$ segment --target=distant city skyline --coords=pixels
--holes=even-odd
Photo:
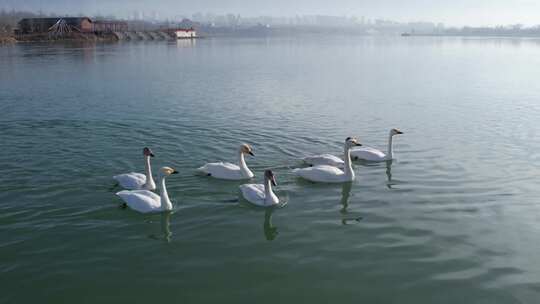
[[[421,0],[411,0],[407,1],[393,0],[368,1],[364,0],[336,0],[332,1],[312,0],[299,0],[295,1],[275,0],[271,1],[241,0],[220,1],[216,0],[200,0],[196,1],[168,0],[143,1],[139,0],[92,0],[76,3],[70,0],[0,0],[0,9],[9,10],[13,9],[37,12],[67,14],[102,15],[114,15],[120,18],[130,18],[137,14],[142,17],[159,19],[174,18],[181,16],[190,17],[195,13],[209,14],[238,14],[244,17],[269,16],[278,17],[293,17],[297,15],[320,15],[345,16],[372,19],[389,19],[401,22],[427,21],[436,23],[441,22],[449,26],[489,26],[520,23],[529,26],[540,24],[540,1],[524,0],[456,0],[452,1],[440,0],[425,1]]]

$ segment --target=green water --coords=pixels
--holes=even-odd
[[[539,116],[540,112],[540,41],[522,39],[359,37],[315,37],[246,39],[223,38],[167,43],[131,43],[103,45],[25,44],[0,48],[0,303],[505,303],[537,303],[540,292]],[[301,165],[300,157],[316,153],[341,153],[344,137],[357,136],[363,144],[385,148],[388,129],[397,127],[406,133],[395,139],[396,160],[390,164],[355,163],[356,181],[347,185],[320,185],[297,180],[290,170]],[[167,180],[174,209],[170,214],[143,215],[120,207],[112,175],[144,169],[141,148],[152,147],[154,169],[168,164],[181,172]],[[239,143],[251,143],[256,157],[246,160],[260,183],[264,169],[272,168],[278,178],[277,194],[288,203],[283,208],[272,210],[252,208],[238,200],[240,182],[220,181],[194,175],[194,169],[208,161],[235,161]]]

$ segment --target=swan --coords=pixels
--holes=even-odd
[[[168,167],[162,167],[160,170],[160,196],[148,190],[125,190],[115,193],[126,203],[123,203],[132,209],[141,213],[148,213],[166,211],[172,210],[172,204],[169,198],[166,187],[165,182],[166,177],[172,174],[177,174],[178,172],[172,168]]]
[[[241,144],[239,151],[239,156],[238,165],[233,164],[224,162],[208,163],[201,167],[197,169],[197,171],[204,174],[218,179],[235,180],[249,179],[255,176],[254,175],[247,166],[244,158],[244,154],[248,154],[254,156],[251,146],[247,144]]]
[[[344,166],[344,161],[340,158],[334,155],[330,154],[323,154],[319,155],[310,156],[303,158],[304,163],[305,163],[312,166],[323,165],[328,165],[336,167],[343,168]]]
[[[312,167],[297,169],[293,170],[293,173],[300,177],[313,182],[332,183],[340,183],[353,181],[355,178],[355,174],[352,168],[350,153],[350,148],[362,145],[354,138],[348,137],[345,141],[344,147],[345,155],[344,170],[328,165],[319,165]]]
[[[264,173],[264,184],[246,184],[239,186],[243,196],[247,201],[255,205],[265,207],[273,206],[279,204],[279,199],[274,193],[272,189],[272,185],[276,187],[276,181],[275,176],[271,170],[266,170]]]
[[[353,160],[361,160],[374,161],[378,162],[383,161],[392,160],[394,156],[393,153],[393,136],[403,134],[403,132],[395,128],[390,130],[389,135],[388,141],[387,154],[377,149],[369,147],[365,147],[351,150],[351,156]]]
[[[143,189],[148,190],[156,190],[156,185],[153,179],[152,175],[150,162],[150,158],[155,156],[148,147],[143,148],[143,153],[145,160],[145,174],[137,173],[133,172],[114,176],[112,177],[124,188],[130,190],[139,190]]]

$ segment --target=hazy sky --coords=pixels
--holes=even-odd
[[[150,1],[134,0],[0,0],[0,8],[13,9],[21,9],[37,11],[41,9],[45,12],[96,14],[113,14],[123,18],[132,15],[134,11],[155,12],[164,17],[173,17],[179,15],[190,16],[194,12],[229,13],[235,13],[247,16],[269,15],[274,16],[287,16],[317,14],[333,15],[362,16],[369,18],[383,18],[401,21],[424,21],[443,22],[449,25],[489,25],[519,23],[530,25],[540,24],[540,0],[369,0],[265,0],[156,0]]]

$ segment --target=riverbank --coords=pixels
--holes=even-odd
[[[50,42],[65,41],[98,42],[117,41],[118,37],[111,33],[102,34],[98,35],[97,34],[77,33],[71,33],[60,36],[51,35],[48,33],[41,33],[37,34],[18,35],[14,39],[19,42]]]
[[[18,41],[13,37],[8,35],[4,35],[0,34],[0,45],[11,44],[15,43]]]

